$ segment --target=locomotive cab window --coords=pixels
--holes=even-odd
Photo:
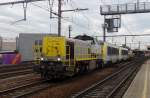
[[[128,51],[126,50],[122,50],[122,55],[128,55]]]
[[[35,40],[35,43],[33,44],[38,45],[38,40]]]

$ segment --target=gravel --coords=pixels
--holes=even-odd
[[[1,79],[0,82],[0,91],[7,89],[12,88],[16,86],[18,86],[29,83],[29,82],[36,81],[40,79],[40,76],[36,74],[25,74],[27,75],[22,75],[15,77],[13,77],[5,79]]]
[[[32,95],[32,96],[29,97],[32,98],[69,98],[71,95],[76,93],[82,90],[83,90],[93,84],[103,79],[107,76],[113,73],[118,68],[112,67],[114,68],[107,68],[93,72],[89,74],[81,76],[82,77],[74,77],[74,79],[70,81],[66,82],[63,81],[62,84],[60,81],[60,85],[59,85],[55,87],[49,88],[45,90],[44,90]]]

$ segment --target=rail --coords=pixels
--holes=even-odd
[[[40,80],[42,81],[37,81],[32,83],[26,84],[19,86],[9,89],[1,91],[0,92],[0,97],[6,96],[4,97],[8,96],[6,97],[17,98],[25,97],[29,95],[37,92],[41,90],[45,89],[49,87],[53,87],[55,85],[53,84],[46,83],[46,81],[44,80]]]
[[[142,64],[138,62],[142,62],[145,60],[138,60],[138,61],[130,63],[130,64],[127,65],[129,66],[125,66],[115,73],[105,78],[104,80],[100,81],[99,82],[94,84],[88,88],[72,96],[72,98],[79,98],[86,97],[91,98],[94,97],[92,96],[97,97],[101,96],[101,98],[111,98],[109,97],[113,95],[113,91],[114,92],[119,88],[122,83],[125,83],[123,82],[127,80],[125,79],[128,79],[131,75],[131,74]]]

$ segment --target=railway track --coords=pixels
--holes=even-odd
[[[41,79],[39,75],[31,74],[26,74],[28,75],[23,75],[16,77],[4,79],[3,78],[0,82],[0,91],[1,91],[12,88],[18,86],[22,85],[36,81],[42,80]]]
[[[0,98],[18,98],[25,97],[29,95],[37,92],[41,90],[45,89],[49,87],[53,87],[55,85],[53,84],[48,83],[45,81],[39,80],[41,81],[37,81],[23,85],[12,88],[6,90],[0,91]]]
[[[33,70],[31,69],[28,69],[24,70],[12,71],[8,72],[0,73],[0,79],[3,79],[17,76],[22,75],[33,73]]]
[[[6,65],[0,66],[0,79],[3,79],[17,76],[27,74],[33,73],[33,69],[31,68],[33,68],[32,64],[26,64],[28,65],[22,64],[24,65]]]
[[[25,84],[20,86],[16,86],[16,87],[8,89],[1,91],[0,92],[0,98],[16,98],[25,97],[30,95],[35,94],[35,93],[47,88],[56,86],[56,84],[51,84],[53,83],[49,84],[51,83],[46,83],[46,81],[36,81],[34,82]],[[81,96],[80,96],[81,92],[72,97],[76,98],[80,98],[81,97],[82,98],[82,97],[84,94]],[[130,62],[129,62],[122,64],[122,66],[126,65],[130,65],[131,63],[133,64],[134,62],[132,61]],[[133,70],[133,66],[130,70],[127,71],[131,71],[132,68]],[[92,98],[90,95],[89,98]],[[88,98],[87,96],[84,98]],[[78,96],[79,94],[79,97]]]
[[[3,66],[5,65],[1,66],[0,67],[0,73],[8,72],[13,71],[21,70],[32,69],[32,67],[33,67],[31,63],[30,65],[28,64],[26,65],[7,65]]]
[[[10,88],[5,87],[7,88],[5,89],[1,89],[0,94],[0,98],[18,98],[26,96],[36,92],[47,88],[52,86],[54,84],[46,83],[46,81],[41,80],[41,79],[33,81],[35,79],[31,80],[33,79],[30,80],[26,79],[25,81],[21,80],[17,81],[18,82],[22,82],[22,84],[18,85],[16,83],[16,86],[11,86],[10,84]],[[32,65],[30,64],[24,64],[22,65],[6,65],[0,66],[0,79],[7,79],[5,78],[9,79],[10,77],[14,77],[27,74],[33,73]]]
[[[137,60],[135,61],[137,62],[133,62],[129,64],[127,65],[129,66],[125,66],[118,71],[111,75],[107,77],[103,80],[98,82],[99,83],[94,84],[88,88],[80,92],[77,92],[79,93],[73,95],[72,98],[122,98],[122,96],[127,88],[128,88],[126,85],[127,82],[129,86],[131,82],[133,78],[134,78],[140,67],[140,66],[144,60],[145,59],[139,60],[141,59]]]

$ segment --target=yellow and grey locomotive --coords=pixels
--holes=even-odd
[[[79,36],[73,39],[72,38],[60,37],[52,37],[48,36],[44,37],[42,41],[37,41],[34,47],[35,47],[36,55],[39,57],[35,57],[39,60],[37,60],[39,63],[38,67],[37,67],[43,78],[48,79],[55,78],[59,78],[63,76],[71,76],[78,73],[83,73],[87,71],[92,70],[96,68],[101,67],[102,63],[101,52],[101,48],[99,43],[98,42],[98,41],[91,37],[87,36],[83,35],[85,36]]]
[[[105,42],[99,41],[96,39],[92,37],[85,35],[80,35],[74,38],[59,37],[55,37],[47,36],[42,39],[44,40],[37,40],[35,43],[34,48],[36,60],[38,64],[39,65],[35,66],[35,70],[40,73],[43,78],[46,79],[60,78],[64,76],[72,76],[79,73],[83,73],[88,71],[93,70],[97,68],[101,68],[105,66],[105,64],[107,64],[116,63],[117,61],[126,60],[130,57],[129,56],[128,49],[121,47],[116,46]]]

